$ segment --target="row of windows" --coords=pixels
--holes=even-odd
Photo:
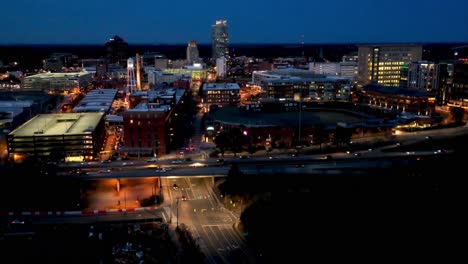
[[[238,90],[211,90],[207,91],[207,94],[233,94],[238,93]]]
[[[378,71],[377,73],[381,76],[385,76],[396,75],[400,76],[400,73],[402,72],[398,71]]]
[[[89,145],[81,146],[66,145],[59,148],[55,147],[34,147],[11,147],[9,148],[9,152],[23,152],[21,153],[28,152],[32,152],[37,151],[35,152],[54,151],[64,151],[79,150],[92,149],[93,147]]]
[[[380,71],[398,70],[399,71],[401,70],[401,66],[391,66],[393,67],[385,66],[379,66],[378,69]]]
[[[399,75],[380,75],[374,74],[374,79],[379,79],[379,81],[382,80],[400,80],[402,77]]]
[[[77,140],[92,139],[92,136],[57,136],[55,137],[14,137],[12,140],[12,142],[34,142],[32,141],[39,142],[49,142],[53,141],[72,140]]]
[[[389,66],[400,65],[400,66],[405,64],[405,62],[401,61],[390,61],[388,62],[378,62],[378,65],[374,65],[377,66]],[[368,67],[372,67],[374,63],[372,61],[368,60]],[[375,64],[377,64],[376,62]]]

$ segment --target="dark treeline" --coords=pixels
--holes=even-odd
[[[299,44],[230,44],[230,54],[234,56],[251,56],[270,59],[279,57],[296,56],[300,56],[304,55],[310,61],[341,61],[342,56],[357,51],[358,44],[306,44],[303,46]],[[19,69],[22,70],[38,68],[42,66],[42,60],[46,59],[50,54],[58,52],[71,53],[76,55],[80,58],[101,58],[105,57],[104,41],[102,45],[32,45],[0,45],[0,59],[6,65],[15,61],[19,63]],[[187,44],[157,44],[153,45],[145,44],[135,44],[129,43],[130,56],[134,56],[135,53],[156,52],[166,55],[170,59],[185,59]],[[464,45],[463,43],[443,43],[439,44],[424,44],[423,59],[437,62],[441,60],[448,60],[453,59],[453,47]],[[205,58],[211,57],[211,44],[198,44],[200,57]]]
[[[383,168],[370,171],[366,174],[356,175],[344,173],[339,175],[260,175],[247,177],[233,170],[225,182],[220,185],[221,192],[247,197],[251,203],[243,212],[241,219],[249,243],[261,253],[266,263],[274,263],[278,259],[286,258],[292,263],[311,263],[325,259],[330,262],[341,260],[353,260],[379,262],[383,260],[400,259],[404,256],[410,259],[439,257],[444,244],[456,244],[448,237],[457,232],[455,213],[460,212],[457,208],[462,202],[461,198],[465,192],[459,171],[463,168],[463,154],[453,156],[449,155],[419,160],[410,167]],[[445,203],[447,197],[451,198]]]

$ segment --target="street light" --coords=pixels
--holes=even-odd
[[[177,216],[176,221],[176,226],[178,229],[178,225],[179,211],[179,198],[176,198],[176,218]]]

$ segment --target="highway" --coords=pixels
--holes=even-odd
[[[94,162],[72,163],[59,164],[59,175],[70,176],[70,172],[74,169],[79,169],[88,175],[73,175],[83,179],[124,178],[155,177],[165,177],[204,176],[224,177],[229,169],[230,163],[235,162],[241,165],[244,173],[250,173],[254,174],[265,172],[266,165],[277,164],[291,164],[305,162],[323,161],[325,154],[299,156],[294,158],[287,154],[280,154],[274,155],[265,153],[263,154],[253,155],[249,158],[244,160],[237,157],[226,157],[224,166],[217,162],[215,158],[211,158],[197,159],[193,161],[181,161],[177,159],[162,159],[155,162],[147,162],[143,160],[119,161],[113,161],[109,163]],[[399,143],[407,145],[423,141],[429,136],[434,139],[450,138],[468,133],[468,122],[467,125],[459,127],[413,132],[398,132],[394,137]],[[383,151],[397,146],[394,145],[387,145],[370,151],[366,150],[348,154],[343,152],[330,153],[329,155],[338,162],[343,159],[349,159],[362,160],[378,158],[384,158],[401,157],[409,155],[433,155],[438,149],[422,152],[420,151],[407,153],[405,152],[383,152]],[[261,172],[252,168],[246,170],[243,164],[247,164],[254,163],[264,164]],[[292,170],[287,169],[282,173],[297,172],[297,170]],[[281,170],[272,165],[271,170]],[[311,166],[308,166],[304,171],[311,170]],[[166,169],[157,171],[157,167]],[[346,166],[343,162],[340,166]],[[198,164],[202,164],[202,166],[194,166]],[[362,139],[357,139],[356,142]]]
[[[226,164],[218,164],[215,162],[205,163],[201,166],[195,167],[189,166],[192,164],[165,165],[160,163],[158,166],[162,166],[165,170],[156,169],[157,164],[144,164],[135,163],[132,165],[119,166],[111,163],[108,170],[103,171],[102,167],[89,167],[81,169],[88,175],[73,175],[84,180],[123,178],[168,177],[226,177],[232,162],[236,162],[244,174],[252,175],[265,174],[277,174],[304,173],[311,174],[315,172],[321,172],[325,170],[331,170],[355,168],[371,168],[390,167],[403,160],[407,160],[412,157],[419,157],[435,155],[440,155],[439,150],[404,152],[382,152],[374,150],[370,151],[369,150],[346,154],[341,152],[329,154],[333,159],[327,161],[325,155],[308,155],[284,158],[278,157],[255,157],[247,159],[226,159]],[[70,177],[66,171],[58,174],[66,177]],[[445,150],[445,154],[450,153],[450,150]]]

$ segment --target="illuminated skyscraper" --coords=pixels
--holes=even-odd
[[[187,48],[187,57],[186,59],[188,64],[198,63],[200,61],[198,48],[197,45],[196,41],[193,40],[189,42]]]
[[[228,34],[228,30],[227,21],[225,20],[218,20],[215,25],[212,25],[212,58],[215,59],[222,57],[229,58],[228,41],[229,43]]]
[[[422,45],[376,45],[378,46],[369,45],[365,46],[359,46],[358,53],[358,84],[361,85],[372,83],[380,84],[386,86],[400,86],[402,81],[402,77],[406,78],[408,76],[402,76],[402,72],[407,68],[407,64],[411,62],[422,60]]]

